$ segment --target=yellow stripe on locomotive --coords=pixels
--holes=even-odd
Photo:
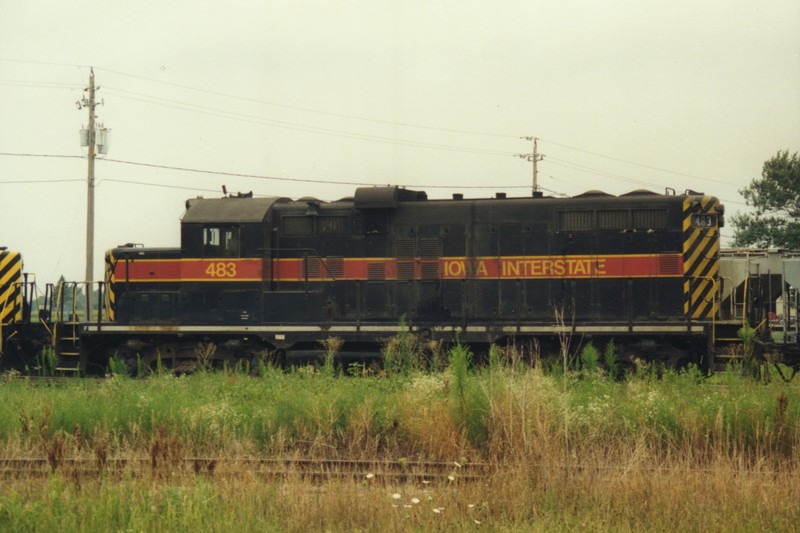
[[[17,252],[9,252],[4,250],[0,250],[0,323],[4,324],[8,324],[16,322],[21,322],[23,318],[22,291],[22,260],[21,255]]]
[[[699,195],[690,195],[685,198],[683,205],[683,250],[684,272],[684,314],[691,319],[709,319],[717,315],[718,305],[716,296],[718,287],[720,239],[719,229],[724,226],[724,208],[716,197]]]
[[[116,311],[116,295],[115,288],[114,269],[116,264],[116,260],[113,253],[110,251],[106,253],[105,260],[105,282],[104,305],[107,316],[110,321],[115,321]]]

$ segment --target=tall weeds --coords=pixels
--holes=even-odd
[[[451,414],[454,425],[465,437],[469,443],[479,449],[484,447],[487,437],[487,430],[488,400],[485,389],[479,385],[471,374],[470,369],[472,354],[468,347],[457,342],[449,351],[449,375],[451,379],[449,396],[451,404]]]
[[[420,370],[423,366],[422,356],[421,352],[418,348],[418,338],[409,331],[405,318],[406,317],[402,317],[399,324],[398,334],[386,341],[383,350],[383,364],[385,372],[391,376],[407,376],[414,371]]]

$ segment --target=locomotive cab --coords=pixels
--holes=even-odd
[[[190,324],[208,324],[249,322],[260,318],[260,298],[252,296],[260,293],[263,276],[263,256],[269,234],[265,221],[272,205],[281,200],[277,198],[228,197],[220,199],[191,199],[186,202],[186,211],[181,221],[181,248],[140,248],[120,247],[107,252],[107,275],[110,315],[117,323]]]

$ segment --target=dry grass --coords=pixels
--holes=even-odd
[[[686,460],[654,461],[645,450],[627,451],[628,460],[618,463],[575,457],[572,465],[540,463],[504,467],[481,482],[462,482],[455,473],[453,482],[392,484],[364,476],[354,481],[334,480],[321,484],[290,477],[279,481],[268,481],[254,472],[228,471],[224,462],[209,474],[177,469],[166,475],[160,470],[141,476],[126,474],[113,478],[74,479],[62,471],[48,478],[20,479],[5,482],[0,500],[0,524],[15,531],[28,530],[96,531],[101,530],[163,531],[265,531],[426,531],[521,530],[542,531],[579,529],[597,531],[784,531],[792,529],[800,517],[796,504],[798,495],[796,466],[777,471],[768,467],[744,468],[734,460],[719,458],[700,468]]]

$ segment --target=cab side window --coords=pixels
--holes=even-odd
[[[212,257],[240,257],[240,232],[238,226],[206,226],[203,231],[203,256],[207,258]]]

